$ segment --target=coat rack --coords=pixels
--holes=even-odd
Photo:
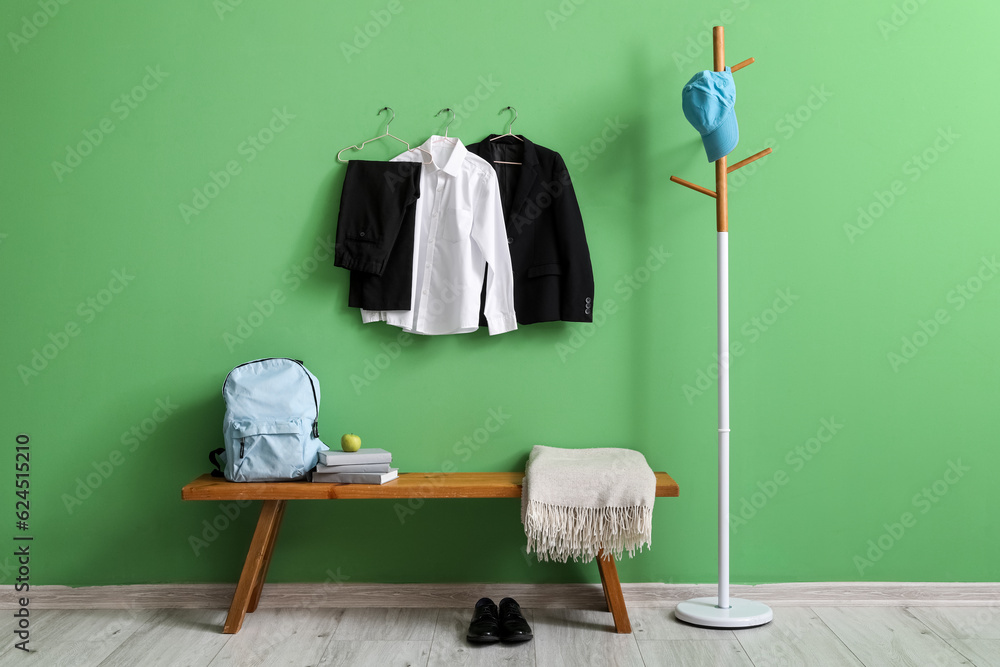
[[[727,174],[771,153],[771,148],[767,148],[727,168],[727,156],[715,161],[716,191],[710,190],[674,176],[669,180],[716,199],[718,284],[718,349],[719,369],[718,392],[718,454],[719,458],[718,497],[718,596],[695,598],[678,604],[674,612],[678,619],[697,625],[719,628],[740,628],[757,626],[770,622],[773,617],[772,611],[765,603],[729,597],[729,367],[728,248]],[[724,29],[721,25],[713,27],[714,71],[725,71]],[[733,73],[753,63],[754,59],[750,58],[730,67]]]

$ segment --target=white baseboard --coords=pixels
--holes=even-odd
[[[368,584],[277,583],[264,585],[259,608],[306,607],[336,608],[387,607],[459,608],[470,607],[481,597],[514,597],[524,608],[562,608],[607,610],[600,584]],[[731,586],[731,596],[758,600],[774,607],[789,606],[1000,606],[1000,583],[882,583],[821,582]],[[28,593],[31,607],[37,609],[229,608],[236,584],[162,584],[153,585],[96,586],[75,588],[66,586],[33,586]],[[672,608],[678,601],[716,594],[716,585],[695,585],[652,583],[624,583],[622,587],[627,606]],[[0,609],[15,609],[18,604],[14,586],[4,586]]]

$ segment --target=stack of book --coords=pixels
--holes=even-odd
[[[312,475],[312,482],[363,484],[382,484],[398,477],[398,469],[390,467],[391,453],[381,448],[362,448],[355,452],[336,451],[332,450],[319,452],[319,460],[315,471]]]

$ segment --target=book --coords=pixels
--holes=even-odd
[[[340,465],[328,465],[318,464],[316,468],[316,472],[321,473],[385,473],[390,471],[390,463],[378,463],[376,464]]]
[[[391,453],[383,449],[377,448],[363,448],[355,452],[348,452],[332,450],[318,452],[319,463],[325,465],[341,465],[348,464],[355,465],[364,464],[387,463],[391,462]]]
[[[312,481],[320,483],[372,484],[381,485],[398,477],[398,468],[391,468],[387,473],[323,473],[317,472],[312,474]]]

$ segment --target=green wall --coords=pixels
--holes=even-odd
[[[625,581],[710,582],[715,580],[715,237],[713,202],[667,181],[672,173],[708,186],[714,174],[680,108],[680,89],[697,70],[711,67],[710,26],[725,23],[730,63],[754,56],[758,63],[736,75],[741,141],[733,161],[771,145],[775,154],[731,176],[731,339],[741,344],[732,365],[732,581],[997,581],[1000,519],[991,502],[1000,455],[996,436],[1000,227],[988,197],[996,188],[996,38],[1000,7],[991,2],[596,2],[324,2],[70,3],[15,1],[0,9],[3,95],[0,251],[3,309],[2,423],[7,457],[0,488],[12,506],[15,437],[30,436],[31,583],[71,585],[235,581],[258,507],[180,502],[180,486],[207,470],[206,452],[220,444],[221,384],[231,366],[275,354],[303,359],[322,382],[321,431],[331,445],[347,430],[393,452],[402,471],[520,469],[532,445],[632,447],[680,481],[681,498],[657,501],[652,551],[620,566]],[[336,151],[382,132],[381,106],[395,107],[394,133],[416,144],[443,129],[442,106],[459,110],[452,132],[468,144],[505,129],[507,104],[520,111],[515,129],[566,157],[585,217],[597,288],[597,324],[537,324],[494,339],[485,334],[417,339],[397,349],[398,329],[362,323],[346,305],[347,274],[324,257],[334,229],[344,171]],[[525,558],[516,500],[298,503],[288,512],[270,581],[596,581],[593,566],[540,564]],[[399,147],[386,140],[365,150],[370,160],[393,156]],[[493,412],[505,423],[486,439],[481,430]],[[3,583],[14,581],[14,559],[0,559]],[[2,534],[17,532],[9,514]]]

